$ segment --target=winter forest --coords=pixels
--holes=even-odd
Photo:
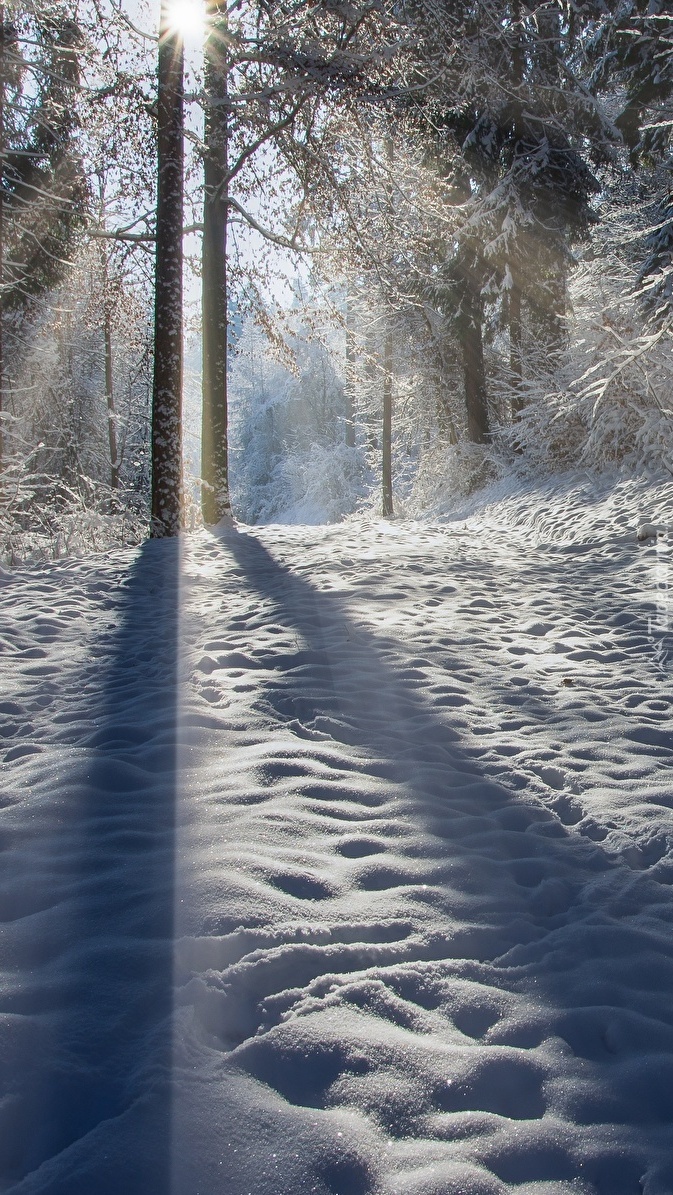
[[[2,123],[2,554],[7,563],[138,541],[154,517],[154,534],[216,521],[231,509],[246,523],[338,521],[358,509],[415,517],[512,470],[540,475],[562,468],[668,470],[671,258],[670,151],[673,92],[669,15],[662,4],[547,3],[385,4],[200,5],[187,1],[156,11],[111,3],[48,3],[4,5],[0,108]],[[157,514],[163,486],[180,488],[172,513]],[[186,370],[174,350],[183,328]]]
[[[0,0],[0,1192],[4,1195],[673,1195],[673,0]]]

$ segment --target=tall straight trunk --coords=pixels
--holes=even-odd
[[[154,344],[154,369],[152,407],[152,452],[151,535],[156,538],[176,535],[182,524],[182,306],[184,149],[184,57],[181,39],[170,23],[170,0],[162,0],[158,60],[158,168],[157,191]]]
[[[3,469],[5,454],[4,445],[4,430],[3,426],[5,405],[4,378],[4,351],[3,318],[4,311],[3,292],[4,244],[4,131],[5,83],[5,11],[4,4],[0,4],[0,473]]]
[[[366,398],[365,406],[366,436],[367,449],[370,455],[376,454],[379,446],[377,430],[380,416],[378,378],[379,380],[379,353],[371,329],[367,331],[365,343],[365,360]]]
[[[474,293],[468,280],[465,292],[463,307],[464,311],[461,332],[465,389],[465,398],[469,439],[476,443],[483,443],[488,439],[489,429],[486,394],[486,382],[483,349],[481,302]]]
[[[392,464],[392,392],[393,370],[393,334],[391,318],[387,315],[385,323],[383,355],[383,408],[382,431],[382,517],[393,517]],[[394,145],[392,136],[388,135],[385,140],[386,160],[392,177],[394,161]],[[387,208],[390,221],[394,224],[394,204],[392,186],[391,182],[387,188]]]
[[[110,485],[112,489],[118,488],[120,463],[118,457],[117,432],[114,387],[112,329],[113,301],[110,284],[108,257],[104,241],[102,239],[99,243],[99,256],[103,305],[104,382],[108,419],[108,442],[110,466]],[[99,217],[102,231],[105,227],[105,198],[103,176],[99,174],[100,212]]]
[[[449,379],[449,370],[443,344],[441,341],[438,347],[438,364],[436,406],[438,426],[440,439],[452,445],[456,444],[458,439],[455,426],[451,397],[453,388]],[[427,312],[424,312],[425,320],[430,336],[434,338],[435,332],[433,324],[428,317]]]
[[[355,369],[354,328],[352,306],[348,293],[346,299],[345,322],[346,375],[345,390],[346,410],[345,433],[345,442],[347,447],[353,448],[355,444],[354,406],[353,401],[353,378]]]
[[[227,91],[226,7],[220,0],[210,0],[208,7],[209,29],[204,49],[206,104],[204,139],[204,196],[202,262],[202,465],[202,511],[205,524],[215,524],[231,513],[228,478],[227,360],[228,356],[227,287],[228,110],[226,105]]]
[[[388,319],[385,333],[383,357],[383,409],[382,432],[382,511],[383,517],[393,517],[392,462],[392,390],[393,368],[393,333],[391,323]]]
[[[510,366],[513,387],[512,398],[512,416],[515,420],[524,408],[523,384],[522,335],[522,290],[519,282],[515,279],[509,293],[509,327],[510,349]]]
[[[523,407],[522,378],[523,374],[522,355],[522,332],[521,315],[522,289],[516,262],[510,262],[510,270],[513,280],[513,285],[509,292],[509,312],[510,366],[512,377],[511,415],[513,419],[517,419]],[[523,117],[524,107],[523,98],[526,63],[524,33],[520,0],[513,0],[512,11],[515,34],[515,40],[512,52],[512,71],[515,89],[512,107],[516,140],[515,145],[515,154],[521,154],[525,148],[525,125]],[[514,252],[517,248],[515,239]]]
[[[512,0],[511,6],[512,28],[514,40],[511,49],[511,63],[512,75],[516,88],[512,102],[512,113],[514,120],[515,134],[517,139],[521,137],[522,131],[522,97],[519,90],[523,83],[526,64],[524,37],[524,32],[522,24],[521,0]]]
[[[437,393],[437,402],[436,406],[439,436],[444,441],[451,445],[455,445],[458,441],[451,407],[449,386],[443,371],[441,371]]]
[[[112,342],[112,321],[109,306],[106,302],[104,312],[103,332],[104,336],[104,356],[105,388],[108,413],[108,438],[110,461],[110,485],[113,490],[119,487],[119,469],[115,405],[114,400],[113,353]]]

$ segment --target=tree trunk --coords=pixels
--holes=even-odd
[[[475,443],[485,443],[488,437],[489,429],[486,396],[486,383],[483,350],[481,304],[468,282],[465,289],[463,306],[462,335],[463,364],[465,387],[465,398],[469,439]]]
[[[508,297],[508,314],[510,349],[510,366],[512,377],[511,415],[513,420],[517,419],[523,407],[522,376],[522,336],[521,311],[522,291],[515,264],[509,263],[513,282]],[[523,118],[524,104],[523,98],[526,61],[523,25],[520,0],[513,0],[512,13],[514,23],[515,41],[512,53],[512,72],[516,90],[512,107],[515,137],[514,154],[521,155],[525,150],[525,123]],[[514,252],[521,251],[515,237]]]
[[[346,298],[345,323],[346,374],[345,385],[346,415],[345,426],[345,445],[352,449],[355,445],[355,435],[353,389],[353,379],[355,368],[354,333],[352,306],[347,293]]]
[[[3,468],[5,459],[4,438],[4,429],[3,425],[5,405],[4,380],[4,351],[3,318],[4,311],[3,290],[4,242],[4,130],[5,72],[5,54],[4,50],[5,34],[5,13],[4,4],[0,4],[0,474]]]
[[[448,385],[444,377],[440,373],[437,395],[436,410],[439,435],[440,439],[454,446],[458,441],[450,404],[450,393]]]
[[[393,517],[392,462],[392,388],[393,366],[393,331],[389,320],[385,334],[383,358],[383,409],[382,432],[382,511],[383,517]]]
[[[451,400],[452,390],[449,380],[449,371],[443,349],[440,344],[439,349],[439,363],[437,383],[437,412],[438,428],[440,439],[454,446],[458,442]]]
[[[110,485],[112,489],[117,489],[119,485],[119,469],[114,391],[112,336],[112,323],[109,305],[105,301],[104,316],[104,346],[105,388],[108,413],[108,439],[110,459]]]
[[[206,103],[204,141],[204,199],[202,257],[202,340],[203,350],[202,373],[202,511],[205,524],[215,524],[231,513],[228,478],[227,360],[228,356],[227,283],[228,111],[226,105],[227,89],[227,50],[223,32],[226,26],[226,9],[220,0],[211,0],[208,6],[209,30],[204,49]]]
[[[170,0],[162,0],[158,60],[158,154],[154,349],[154,371],[152,405],[152,512],[151,535],[156,538],[176,535],[182,524],[182,321],[184,142],[183,47],[178,33],[170,27]]]
[[[385,320],[383,355],[383,407],[382,430],[382,511],[383,517],[393,517],[392,464],[392,401],[393,355],[394,348],[392,322],[388,315]],[[394,145],[392,136],[388,135],[385,140],[386,159],[392,177],[394,163]],[[394,222],[394,204],[392,186],[390,183],[387,188],[387,207],[390,220]]]
[[[515,279],[509,293],[509,326],[510,348],[510,366],[512,377],[513,390],[512,397],[512,416],[515,420],[524,408],[523,386],[522,337],[522,292],[520,284]]]
[[[366,336],[366,363],[365,367],[366,387],[366,433],[367,449],[370,454],[376,453],[379,448],[377,430],[380,411],[378,405],[378,398],[379,354],[371,330]]]

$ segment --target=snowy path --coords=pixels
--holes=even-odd
[[[673,679],[661,664],[671,636],[648,637],[656,548],[635,542],[633,513],[574,494],[516,501],[459,525],[372,524],[230,532],[159,544],[115,556],[24,571],[0,590],[4,630],[2,873],[0,1188],[20,1195],[470,1195],[673,1195],[673,783]]]

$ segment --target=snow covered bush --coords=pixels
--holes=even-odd
[[[673,439],[673,364],[670,353],[671,315],[662,309],[652,311],[642,284],[639,249],[652,213],[626,205],[610,208],[606,204],[601,227],[570,281],[571,312],[566,325],[566,347],[552,375],[531,371],[525,407],[516,421],[500,425],[494,440],[505,454],[518,446],[520,464],[529,470],[546,472],[580,466],[595,471],[622,469],[632,474],[670,471],[670,446]]]
[[[304,452],[291,453],[281,459],[275,467],[272,480],[277,495],[283,494],[286,506],[274,507],[268,519],[263,516],[259,521],[276,521],[285,523],[310,524],[339,522],[355,509],[358,499],[365,496],[365,474],[362,455],[359,451],[344,444],[329,446],[314,444]]]
[[[348,445],[347,410],[344,382],[340,368],[343,351],[337,330],[327,337],[323,328],[308,330],[301,324],[305,312],[295,313],[287,344],[290,357],[281,361],[261,328],[248,319],[238,343],[230,378],[230,464],[232,495],[235,513],[246,522],[334,522],[351,512],[364,494],[365,449]]]
[[[0,489],[0,554],[5,562],[55,558],[138,542],[146,534],[148,522],[146,497],[149,489],[149,403],[151,387],[150,310],[147,294],[124,275],[113,284],[109,262],[103,271],[98,250],[83,247],[61,285],[36,297],[26,309],[5,314],[5,342],[2,485]]]
[[[455,445],[437,439],[422,451],[409,492],[398,499],[398,511],[403,517],[420,518],[435,517],[450,510],[456,499],[466,497],[494,481],[506,471],[505,461],[489,448],[465,442]]]
[[[14,461],[5,466],[0,477],[0,489],[3,501],[0,505],[0,563],[10,566],[104,551],[141,542],[147,534],[147,514],[145,501],[141,494],[112,489],[81,475],[77,489],[56,478],[30,470],[30,462]]]

